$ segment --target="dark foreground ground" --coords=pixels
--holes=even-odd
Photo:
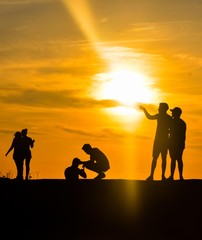
[[[19,183],[14,180],[4,179],[0,179],[0,208],[1,210],[0,239],[24,239],[31,240],[41,239],[46,240],[53,239],[88,240],[121,239],[125,240],[130,239],[143,239],[167,240],[202,239],[202,180],[191,180],[167,182],[156,181],[152,182],[148,182],[136,180],[103,180],[99,181],[89,180],[81,180],[76,184],[70,183],[65,180],[49,179],[35,180]]]

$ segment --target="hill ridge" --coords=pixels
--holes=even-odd
[[[0,179],[0,188],[3,222],[1,235],[10,236],[23,239],[27,238],[35,240],[38,239],[84,239],[88,240],[93,239],[132,239],[151,239],[193,239],[201,235],[202,197],[202,180],[198,179],[187,179],[183,181],[164,182],[160,181],[147,182],[143,180],[111,179],[104,179],[100,181],[96,181],[89,179],[82,179],[75,183],[68,182],[64,179],[41,179],[18,182],[14,180]]]

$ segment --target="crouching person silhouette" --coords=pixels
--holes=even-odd
[[[80,176],[84,178],[88,177],[87,176],[83,168],[79,168],[79,165],[83,163],[82,162],[80,159],[77,158],[74,158],[72,161],[72,165],[68,167],[65,169],[64,173],[66,180],[70,180],[74,181],[79,179]]]
[[[97,148],[92,148],[90,144],[84,144],[82,148],[86,154],[90,155],[90,160],[86,161],[82,161],[83,163],[83,167],[90,170],[98,173],[98,175],[94,178],[96,179],[100,179],[105,178],[105,172],[110,169],[109,161],[105,154],[99,149]]]

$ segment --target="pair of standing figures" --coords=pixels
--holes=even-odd
[[[181,117],[182,112],[181,108],[177,107],[170,109],[172,116],[166,113],[169,108],[168,103],[159,103],[158,113],[153,115],[149,114],[145,107],[141,106],[140,105],[140,109],[144,111],[146,117],[151,120],[157,120],[157,125],[156,132],[154,140],[152,157],[153,157],[151,166],[151,170],[150,175],[146,180],[153,180],[154,176],[154,173],[159,155],[161,155],[162,161],[162,180],[166,180],[165,174],[166,168],[166,161],[168,150],[170,155],[171,161],[170,173],[169,180],[174,180],[174,174],[177,161],[178,165],[179,175],[180,180],[183,180],[183,162],[182,158],[185,147],[186,133],[186,123]]]
[[[21,131],[17,131],[14,135],[14,138],[10,147],[5,155],[6,157],[13,149],[13,159],[16,165],[17,171],[17,175],[16,179],[19,180],[23,180],[23,170],[24,160],[25,162],[26,172],[25,179],[27,180],[29,179],[30,167],[30,163],[32,156],[30,147],[31,149],[32,147],[33,149],[35,140],[27,136],[28,130],[29,129],[24,129],[20,132]]]

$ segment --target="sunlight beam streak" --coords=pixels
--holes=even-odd
[[[134,54],[133,50],[127,48],[112,46],[107,46],[99,40],[95,24],[95,19],[93,15],[89,0],[62,0],[66,8],[70,13],[84,35],[96,52],[106,63],[109,70],[108,72],[98,73],[93,77],[92,96],[93,98],[101,100],[106,99],[111,99],[120,102],[120,108],[116,108],[116,112],[121,112],[125,115],[133,116],[138,114],[134,109],[138,102],[142,102],[147,103],[153,100],[157,96],[157,92],[154,89],[152,90],[153,81],[144,74],[138,72],[137,61],[138,58],[139,64],[140,65],[144,64],[140,59],[141,55],[137,58],[137,53]]]
[[[63,2],[68,11],[70,12],[73,18],[78,25],[81,30],[86,37],[90,42],[96,49],[97,52],[98,50],[95,44],[99,41],[98,40],[97,34],[95,29],[93,17],[89,6],[88,0],[63,0]]]

